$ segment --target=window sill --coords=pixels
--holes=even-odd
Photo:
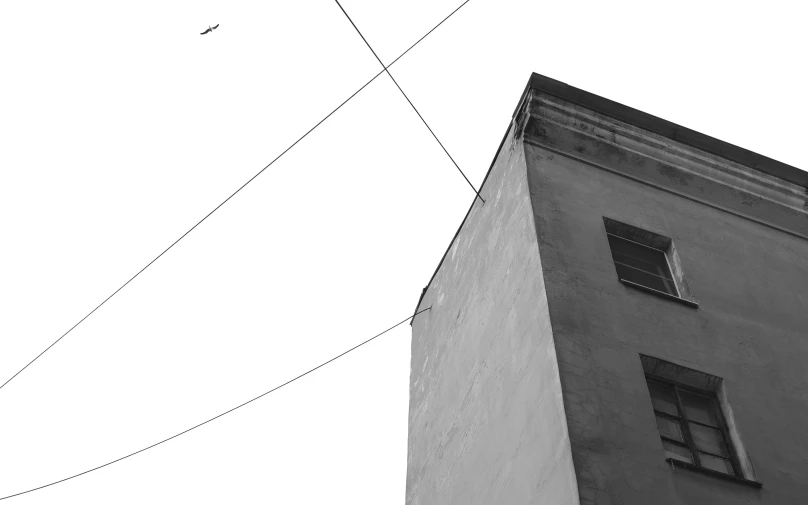
[[[644,291],[654,294],[658,296],[672,300],[694,308],[698,308],[699,304],[694,301],[682,298],[639,284],[623,279],[619,279],[620,282],[624,284],[635,288]]]
[[[666,462],[674,466],[709,475],[722,479],[727,480],[751,487],[756,488],[762,488],[762,483],[755,481],[748,480],[744,478],[733,476],[720,472],[675,459],[671,458],[666,458]]]

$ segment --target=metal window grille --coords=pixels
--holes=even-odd
[[[665,252],[624,238],[607,232],[608,239],[617,273],[620,279],[644,286],[648,288],[674,296],[679,297],[679,292],[672,275]]]

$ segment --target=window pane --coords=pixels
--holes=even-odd
[[[721,434],[718,429],[703,426],[692,423],[688,423],[693,440],[697,448],[701,450],[727,457],[729,456]]]
[[[607,235],[611,247],[614,261],[626,264],[653,274],[669,278],[672,278],[665,257],[664,252],[637,244],[612,235]]]
[[[717,420],[714,412],[713,403],[710,398],[699,395],[693,394],[680,390],[680,396],[682,400],[686,416],[690,420],[699,422],[713,426],[718,426]]]
[[[656,418],[658,429],[660,434],[665,437],[682,442],[684,442],[680,424],[676,421],[657,415]],[[704,450],[710,450],[705,448],[704,448]]]
[[[664,257],[661,252],[659,260],[653,263],[648,263],[626,255],[613,251],[613,260],[616,262],[627,265],[639,270],[658,276],[669,278],[671,277],[667,270]]]
[[[673,415],[678,417],[679,415],[674,392],[672,387],[659,383],[651,381],[647,381],[648,387],[654,409],[658,411]]]
[[[666,458],[671,458],[686,462],[691,463],[693,462],[691,454],[688,448],[670,443],[672,442],[662,441],[666,456]]]
[[[619,278],[631,282],[675,296],[678,296],[674,286],[673,282],[667,279],[646,273],[618,263],[615,263],[616,270]]]
[[[735,475],[731,462],[728,459],[716,457],[706,454],[700,452],[699,455],[702,467],[717,471],[731,475]]]

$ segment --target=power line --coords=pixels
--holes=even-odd
[[[431,309],[431,306],[412,315],[374,336],[313,368],[282,384],[243,403],[194,426],[172,436],[151,445],[109,462],[71,476],[40,486],[21,492],[6,496],[0,498],[2,500],[15,497],[58,484],[92,472],[121,461],[155,447],[189,432],[251,403],[299,379],[324,366],[349,353],[397,327],[421,313]]]
[[[382,72],[386,72],[396,86],[422,121],[449,158],[478,197],[484,204],[485,200],[480,196],[479,192],[469,180],[456,162],[417,109],[397,82],[389,71],[387,66],[381,60],[357,27],[345,10],[341,5],[338,0],[335,0],[337,4],[365,43],[382,66],[383,68]],[[464,5],[471,0],[466,0],[458,9]]]
[[[342,107],[383,73],[440,26],[466,4],[470,0],[466,1],[448,15],[389,64],[322,119],[246,182],[189,229],[133,276],[63,334],[0,386],[0,390],[4,387],[77,327],[120,291],[165,254],[209,217],[284,155]]]

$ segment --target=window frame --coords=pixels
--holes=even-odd
[[[700,469],[739,479],[745,480],[744,474],[730,436],[727,424],[717,396],[714,392],[699,389],[655,375],[645,373],[646,383],[654,382],[668,386],[673,388],[676,401],[676,406],[680,416],[674,416],[668,413],[659,411],[652,407],[656,423],[656,416],[679,422],[684,442],[672,439],[663,435],[658,431],[661,440],[685,448],[691,453],[692,463],[684,462],[695,466]],[[717,427],[708,425],[697,421],[688,419],[681,396],[680,391],[700,396],[708,399],[717,421]],[[728,457],[702,450],[696,445],[690,432],[689,422],[712,429],[717,428],[727,449]],[[699,456],[700,452],[719,458],[729,460],[733,470],[733,474],[728,474],[703,466]],[[652,398],[651,393],[649,388],[649,398]]]
[[[614,256],[614,249],[610,242],[609,245],[612,260],[615,265],[619,264],[628,268],[634,269],[670,282],[674,288],[675,294],[665,292],[649,286],[642,285],[621,277],[619,272],[616,267],[618,278],[621,282],[627,282],[633,285],[639,285],[646,289],[661,293],[667,296],[683,299],[681,290],[675,278],[674,270],[670,262],[666,251],[653,247],[607,231],[607,243],[609,236],[655,251],[661,254],[664,259],[670,278],[651,273],[622,262],[618,262]]]
[[[611,264],[615,268],[617,280],[625,286],[640,290],[690,307],[695,309],[699,309],[699,302],[693,295],[689,286],[677,248],[672,238],[652,231],[619,221],[610,217],[603,216],[606,240],[610,253]],[[632,271],[630,266],[615,262],[615,251],[609,242],[619,242],[620,238],[632,246],[640,245],[662,253],[665,258],[665,264],[659,263],[653,263],[659,270],[667,267],[670,278],[654,274],[643,269],[643,273],[652,274],[644,280],[655,279],[661,279],[667,285],[654,287],[630,280],[622,276],[620,272],[627,273]],[[658,282],[652,280],[650,284],[657,286]],[[667,282],[672,282],[674,287],[670,288]],[[627,243],[620,242],[621,246]],[[642,276],[638,280],[643,281]],[[676,291],[674,295],[670,291]]]

